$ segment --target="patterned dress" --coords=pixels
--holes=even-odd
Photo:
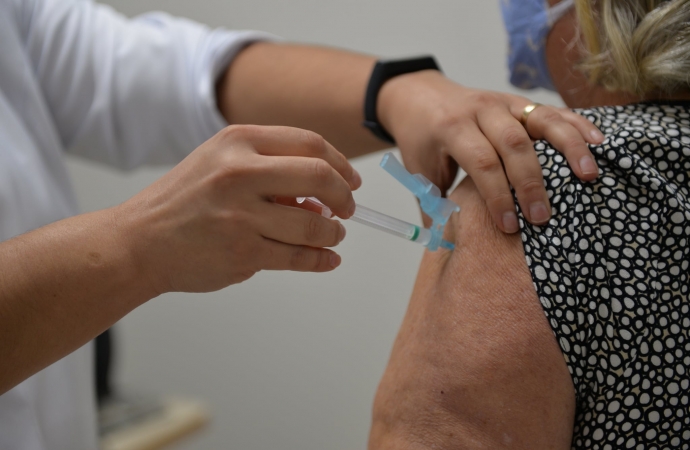
[[[575,387],[577,406],[572,449],[690,449],[690,302],[688,298],[688,269],[690,262],[690,102],[656,102],[613,107],[600,107],[579,111],[600,128],[607,138],[602,145],[591,147],[600,167],[600,177],[593,182],[583,182],[572,174],[564,157],[545,142],[535,143],[553,209],[553,216],[547,226],[531,226],[520,212],[520,223],[525,256],[541,303],[563,353]]]

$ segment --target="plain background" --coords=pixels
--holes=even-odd
[[[344,259],[340,268],[330,274],[261,273],[245,283],[206,295],[168,294],[149,302],[121,321],[116,328],[117,384],[129,391],[160,395],[181,395],[204,400],[214,414],[210,428],[175,447],[179,449],[287,449],[316,450],[363,449],[366,445],[372,400],[409,298],[423,248],[353,223],[346,223],[348,237],[337,249]],[[463,85],[478,88],[517,92],[508,85],[505,58],[508,42],[500,19],[499,1],[435,0],[420,1],[404,0],[231,0],[107,0],[114,8],[129,16],[160,9],[214,26],[270,31],[291,41],[323,44],[389,57],[434,53],[448,76]],[[161,176],[166,168],[145,169],[125,175],[72,158],[69,167],[83,211],[94,210],[122,202]],[[418,224],[419,216],[414,198],[378,166],[382,152],[353,161],[365,184],[354,196],[359,203]],[[543,92],[522,93],[536,101],[561,104],[556,96]]]

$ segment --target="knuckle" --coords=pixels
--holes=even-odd
[[[511,193],[506,191],[502,191],[493,193],[487,196],[485,200],[489,209],[492,210],[498,210],[509,205],[513,205],[513,197]]]
[[[330,233],[330,237],[327,242],[325,246],[333,246],[337,245],[340,241],[340,225],[334,222],[331,227]]]
[[[320,159],[315,159],[312,163],[313,166],[312,169],[316,182],[320,184],[326,184],[330,181],[332,173],[332,169],[330,165],[324,161]]]
[[[214,217],[218,222],[221,227],[243,228],[247,222],[245,215],[241,210],[220,208],[214,212]],[[241,249],[246,246],[246,242],[240,242],[238,248]]]
[[[327,234],[328,236],[324,241],[323,247],[335,247],[340,241],[340,225],[333,221],[329,221],[334,223],[328,223],[328,229],[324,231],[324,234]]]
[[[326,143],[325,139],[320,135],[314,132],[307,130],[301,130],[301,137],[305,144],[306,149],[314,156],[321,156],[325,154],[327,150]]]
[[[324,264],[323,264],[326,252],[325,251],[317,250],[312,250],[311,252],[312,252],[314,257],[311,265],[310,270],[315,271],[317,271],[321,269]]]
[[[234,185],[243,184],[246,180],[250,179],[256,175],[256,168],[249,158],[242,160],[229,153],[228,154],[220,156],[217,167],[217,172],[216,181],[224,188],[230,185]]]
[[[216,134],[216,137],[223,141],[232,140],[238,133],[238,127],[234,125],[230,125],[225,127]]]
[[[462,115],[455,111],[449,111],[445,109],[440,109],[434,112],[432,119],[432,129],[439,130],[442,134],[448,130],[456,130],[464,127],[466,119]]]
[[[305,224],[304,234],[305,238],[308,243],[313,243],[319,240],[320,237],[323,233],[323,225],[319,218],[315,217],[310,217]]]
[[[495,94],[491,92],[487,91],[476,91],[469,96],[472,102],[482,106],[491,105],[495,104],[498,100]]]
[[[306,246],[300,245],[294,250],[290,256],[289,266],[291,270],[313,270],[314,266],[313,261],[310,265],[310,260],[312,256],[313,250]]]
[[[502,169],[500,161],[495,153],[485,152],[487,151],[483,151],[478,153],[474,160],[474,169],[480,173],[492,173]]]
[[[528,195],[539,191],[544,190],[544,184],[542,178],[532,177],[528,177],[521,181],[519,190],[523,193]]]
[[[250,125],[229,125],[221,130],[218,134],[224,141],[243,140],[247,139],[251,133],[254,127]]]
[[[500,141],[505,147],[512,149],[521,149],[527,146],[531,146],[531,141],[528,136],[526,132],[522,127],[515,126],[511,126],[504,129],[501,136]]]
[[[291,252],[289,263],[289,267],[293,270],[297,270],[305,267],[306,262],[308,255],[306,247],[300,246]]]
[[[337,165],[337,167],[343,168],[348,175],[351,175],[354,169],[352,167],[347,160],[347,159],[343,154],[336,150],[335,155],[335,162]]]

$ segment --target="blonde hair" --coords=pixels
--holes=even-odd
[[[589,76],[590,81],[613,91],[622,91],[643,96],[652,93],[670,94],[690,90],[690,0],[575,0],[584,51],[584,57],[581,67]]]

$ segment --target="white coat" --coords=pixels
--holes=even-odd
[[[215,81],[239,50],[252,41],[272,38],[267,34],[209,29],[193,22],[158,13],[129,20],[109,8],[83,0],[0,0],[0,241],[77,213],[77,206],[63,162],[67,152],[126,169],[146,163],[175,163],[226,125],[216,106]],[[97,448],[92,355],[92,348],[87,345],[31,377],[0,397],[0,450],[81,450]]]

